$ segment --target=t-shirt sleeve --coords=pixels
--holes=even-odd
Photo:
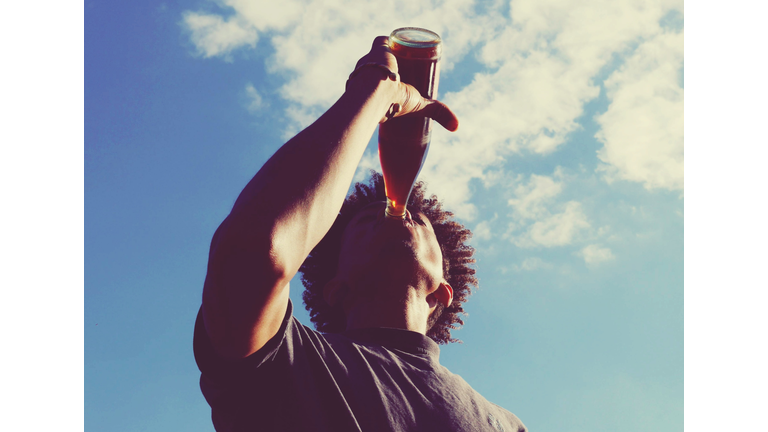
[[[303,351],[302,341],[307,338],[302,335],[314,332],[300,324],[292,314],[292,304],[289,300],[283,320],[278,331],[263,347],[246,358],[233,360],[221,357],[215,350],[208,336],[201,311],[198,312],[194,333],[194,352],[196,361],[201,372],[200,388],[211,409],[212,420],[216,430],[222,431],[245,430],[253,430],[253,425],[259,425],[259,430],[303,430],[299,428],[285,428],[285,424],[298,421],[290,416],[289,410],[295,395],[289,394],[292,390],[284,384],[292,380],[291,360],[296,349]]]
[[[271,361],[284,343],[286,332],[296,325],[301,325],[292,321],[296,320],[292,315],[292,304],[289,298],[285,315],[278,331],[263,347],[246,358],[240,359],[228,359],[221,356],[216,352],[206,331],[201,307],[198,313],[195,324],[193,345],[195,358],[199,369],[205,379],[225,385],[242,379],[244,373],[253,374],[263,365]]]

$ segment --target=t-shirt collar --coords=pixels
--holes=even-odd
[[[366,343],[373,343],[381,345],[389,349],[395,349],[418,355],[428,355],[431,361],[438,362],[440,350],[437,343],[427,336],[418,332],[403,329],[378,327],[380,328],[368,328],[347,330],[343,334],[351,339]]]

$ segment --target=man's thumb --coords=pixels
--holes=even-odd
[[[448,106],[441,102],[436,100],[431,100],[427,106],[423,109],[422,114],[436,121],[449,131],[453,132],[457,130],[459,126],[459,122],[458,119]]]

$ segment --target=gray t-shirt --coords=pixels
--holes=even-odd
[[[322,334],[302,325],[293,315],[290,300],[280,331],[261,349],[243,360],[228,360],[217,355],[206,333],[201,312],[197,317],[194,339],[195,358],[202,373],[200,383],[202,391],[212,410],[212,420],[217,431],[321,431],[325,432],[372,431],[461,431],[518,432],[528,430],[514,414],[486,400],[462,379],[439,364],[439,346],[424,334],[401,329],[375,328],[349,331],[339,334]]]

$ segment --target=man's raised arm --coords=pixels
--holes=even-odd
[[[257,173],[240,194],[230,214],[221,224],[213,237],[203,295],[203,316],[207,332],[217,351],[225,357],[238,358],[246,357],[261,348],[278,331],[287,307],[288,297],[288,284],[306,257],[327,232],[336,218],[363,153],[376,127],[392,109],[393,104],[400,104],[398,115],[417,113],[433,118],[451,131],[459,127],[456,117],[441,103],[423,99],[413,87],[388,79],[382,69],[375,67],[362,67],[339,100],[316,121],[282,146]],[[368,63],[381,64],[396,72],[396,60],[387,47],[387,37],[377,37],[369,53],[358,62],[358,66]]]

